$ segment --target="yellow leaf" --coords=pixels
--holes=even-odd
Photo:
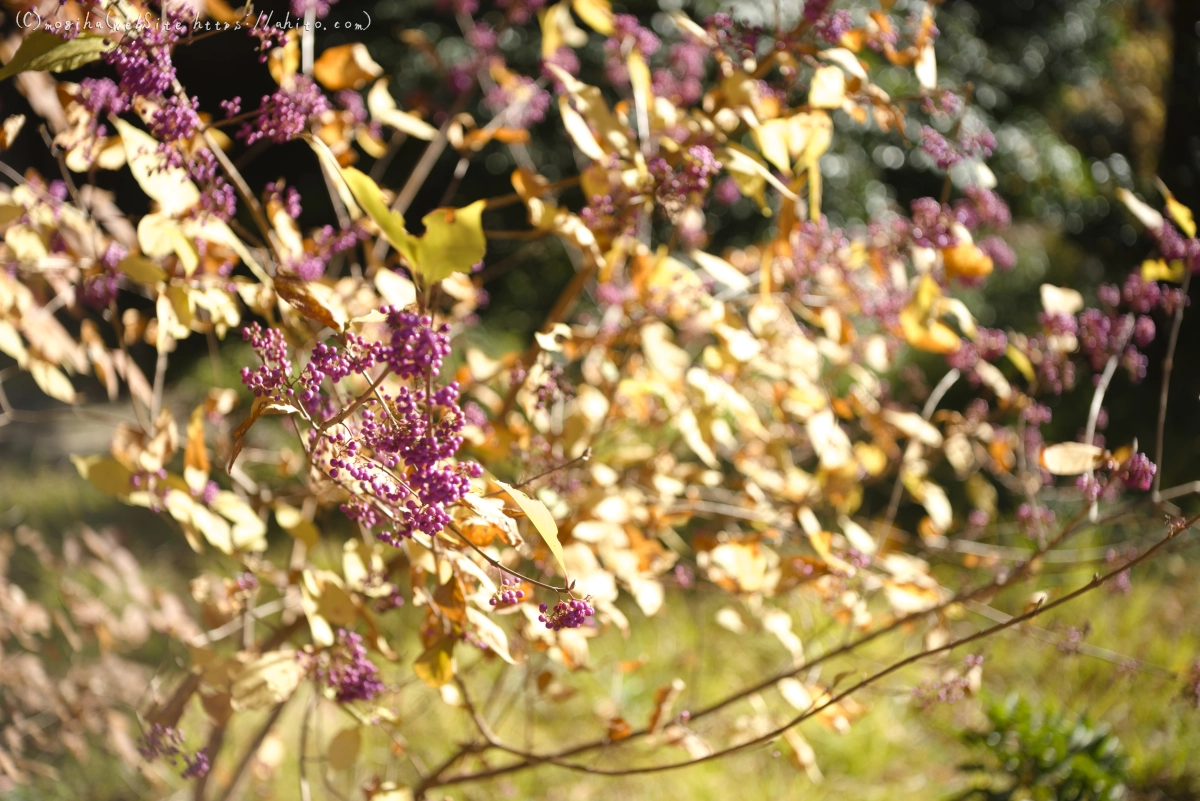
[[[752,132],[760,151],[766,160],[783,173],[791,175],[790,136],[792,125],[789,118],[776,118],[765,122]]]
[[[914,66],[914,71],[922,89],[929,91],[936,89],[937,85],[937,66],[933,40],[929,39],[921,49]]]
[[[811,416],[805,425],[812,449],[818,455],[822,469],[834,471],[842,467],[854,459],[852,446],[849,437],[838,424],[832,410],[827,408]]]
[[[35,358],[30,361],[28,368],[39,388],[47,395],[65,403],[74,404],[78,401],[78,396],[69,378],[57,367],[49,362]]]
[[[1010,361],[1027,380],[1031,382],[1035,380],[1035,373],[1032,364],[1027,356],[1021,351],[1011,344],[1006,347],[1006,355]]]
[[[559,105],[564,127],[574,143],[583,154],[594,161],[601,161],[607,156],[604,149],[596,139],[586,121],[571,105],[568,97],[562,95],[559,99]]]
[[[15,359],[20,367],[25,367],[28,356],[28,352],[16,327],[4,320],[0,320],[0,351]]]
[[[262,551],[266,549],[266,525],[243,498],[230,491],[221,491],[211,505],[212,510],[220,514],[233,524],[232,535],[232,544],[236,549],[246,551]]]
[[[598,33],[609,37],[614,34],[613,19],[613,12],[609,0],[573,0],[572,6],[576,14],[590,27]]]
[[[383,72],[382,67],[372,60],[365,45],[361,43],[354,43],[329,48],[313,63],[313,75],[327,90],[336,91],[348,89],[357,90],[366,85],[371,79],[378,78]]]
[[[184,472],[186,482],[193,491],[200,492],[204,487],[210,471],[210,462],[205,441],[205,427],[204,422],[205,408],[202,404],[195,409],[189,419],[187,430],[187,440],[185,449],[184,460],[185,467]]]
[[[353,767],[360,751],[362,739],[360,727],[351,727],[341,731],[331,740],[327,750],[327,754],[330,766],[335,770],[347,770]]]
[[[815,70],[811,83],[808,102],[811,107],[825,109],[836,109],[841,107],[845,99],[845,90],[846,86],[845,73],[838,66],[824,66]]]
[[[942,447],[943,439],[941,432],[917,413],[889,409],[884,411],[882,416],[885,421],[896,428],[908,438],[915,439],[932,448]]]
[[[416,268],[427,284],[433,285],[454,273],[467,273],[476,264],[482,261],[486,252],[486,239],[483,232],[481,216],[486,205],[486,200],[480,200],[463,208],[437,208],[421,219],[427,230],[422,236],[416,239]]]
[[[466,616],[477,638],[508,664],[517,664],[516,660],[511,656],[508,645],[508,639],[503,629],[487,615],[471,606],[466,609]]]
[[[1160,213],[1138,198],[1125,188],[1119,188],[1116,193],[1118,198],[1145,227],[1153,231],[1161,230],[1164,220]]]
[[[1174,283],[1180,283],[1185,275],[1186,267],[1182,260],[1172,260],[1169,265],[1163,258],[1155,260],[1145,260],[1142,265],[1141,272],[1143,281],[1166,281]]]
[[[232,555],[235,551],[232,533],[232,526],[225,520],[205,507],[195,502],[186,492],[174,491],[168,495],[166,503],[168,511],[187,529],[188,525],[201,533],[209,544],[226,555]]]
[[[752,285],[749,278],[727,261],[719,257],[700,250],[692,250],[688,254],[691,259],[717,282],[739,293],[748,290]]]
[[[1067,442],[1048,446],[1043,449],[1039,458],[1040,465],[1053,475],[1068,476],[1082,474],[1094,469],[1100,465],[1105,455],[1105,450],[1094,445],[1075,442]]]
[[[921,279],[910,303],[901,311],[899,316],[902,332],[907,342],[913,347],[919,350],[936,353],[951,353],[957,351],[961,345],[961,340],[956,333],[935,318],[935,302],[941,298],[941,291],[936,282],[927,273]]]
[[[4,235],[4,242],[17,261],[24,263],[34,263],[47,256],[48,252],[46,245],[37,231],[25,224],[17,224],[9,227]]]
[[[298,30],[294,28],[289,30],[286,43],[281,47],[275,47],[268,52],[268,70],[273,79],[280,85],[290,85],[299,68],[301,59]]]
[[[567,90],[574,108],[599,134],[600,139],[609,149],[627,157],[631,156],[630,139],[625,125],[612,113],[599,88],[581,82],[555,64],[547,64],[548,68]]]
[[[152,137],[124,120],[117,119],[115,123],[125,149],[127,162],[136,180],[145,193],[158,203],[161,211],[169,216],[177,216],[190,209],[199,201],[200,192],[182,167],[164,167],[163,158],[158,151],[159,143]]]
[[[587,43],[587,34],[577,26],[572,18],[568,4],[565,0],[548,7],[539,12],[539,20],[542,32],[542,58],[549,59],[562,47],[580,48]]]
[[[1083,296],[1076,290],[1043,283],[1040,287],[1040,295],[1044,311],[1053,314],[1073,315],[1083,309],[1084,305]]]
[[[117,266],[117,270],[121,272],[137,283],[152,287],[160,281],[165,280],[166,276],[165,270],[155,262],[147,258],[138,256],[128,256],[120,261]]]
[[[382,78],[373,84],[372,89],[368,92],[367,103],[372,120],[394,128],[414,138],[429,142],[437,136],[437,129],[414,114],[399,109],[388,89],[389,79]]]
[[[447,635],[438,639],[419,656],[414,663],[414,671],[419,678],[431,687],[436,689],[451,681],[455,673],[453,655],[453,649],[457,639],[453,636]]]
[[[311,549],[315,546],[319,538],[319,532],[313,522],[305,518],[300,510],[283,503],[276,503],[275,508],[275,516],[278,523],[289,535],[303,542]]]
[[[1195,238],[1197,229],[1193,214],[1191,209],[1179,202],[1167,188],[1161,180],[1156,178],[1159,190],[1166,199],[1167,212],[1175,223],[1188,238]]]
[[[281,650],[266,653],[249,663],[234,679],[231,690],[233,710],[259,709],[281,704],[293,694],[306,674],[306,668],[295,650]]]
[[[86,456],[72,455],[71,460],[81,477],[106,494],[117,496],[128,495],[132,490],[131,480],[132,472],[114,458],[101,455]]]
[[[545,541],[563,569],[565,576],[566,570],[562,547],[559,541],[557,524],[547,508],[542,502],[527,495],[523,492],[501,481],[495,482],[503,488],[525,514]]]
[[[307,281],[294,275],[280,272],[276,274],[274,281],[275,290],[281,299],[285,301],[307,318],[337,332],[343,332],[347,319],[347,315],[335,293],[323,284]]]

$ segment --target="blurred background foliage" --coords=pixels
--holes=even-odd
[[[1144,234],[1114,197],[1116,187],[1129,187],[1158,205],[1154,177],[1161,176],[1182,202],[1200,210],[1200,2],[1180,0],[949,0],[937,10],[940,81],[970,90],[980,116],[996,134],[999,148],[990,163],[1015,219],[1006,237],[1019,256],[1013,272],[996,275],[968,301],[983,325],[1027,327],[1037,318],[1037,285],[1046,282],[1079,288],[1091,301],[1100,282],[1121,282],[1148,249]],[[811,797],[941,798],[974,786],[955,766],[973,759],[999,777],[1011,772],[1004,760],[1019,757],[1035,770],[1047,741],[1069,741],[1083,731],[1087,765],[1124,790],[1088,796],[1051,782],[1035,792],[975,797],[1200,799],[1198,711],[1178,699],[1178,684],[1121,672],[1115,663],[1072,655],[1065,668],[1061,649],[1013,633],[990,646],[984,684],[1021,693],[1023,700],[921,713],[900,690],[847,736],[819,731],[811,738],[827,780]],[[183,541],[149,513],[115,506],[79,481],[66,455],[104,449],[108,432],[70,421],[0,429],[0,528],[26,522],[53,537],[82,519],[125,526],[132,549],[170,580],[196,563]],[[444,0],[344,0],[332,9],[317,49],[362,40],[392,79],[392,91],[402,108],[422,111],[437,126],[454,106],[485,122],[492,115],[481,92],[458,94],[434,66],[469,62],[474,53]],[[1138,650],[1137,656],[1177,667],[1196,658],[1194,610],[1200,601],[1194,557],[1185,552],[1136,580],[1133,595],[1090,598],[1044,623],[1051,632],[1103,620],[1092,641]],[[939,192],[941,181],[917,148],[907,155],[888,138],[860,131],[840,112],[834,149],[821,160],[830,224],[854,227],[888,206]],[[481,277],[490,300],[469,338],[495,353],[527,341],[575,270],[569,255],[554,239],[493,239]],[[466,163],[450,152],[438,161],[407,216],[415,221],[431,208],[509,194],[511,170],[525,160],[551,181],[578,174],[571,149],[552,110],[521,149],[491,143]],[[687,779],[620,780],[571,791],[571,783],[509,786],[510,797],[729,797],[711,790],[744,775],[756,776],[750,797],[786,797],[803,779],[793,766],[780,770],[777,754],[761,753],[707,767]],[[221,99],[268,94],[273,84],[244,36],[198,42],[178,57],[181,81],[215,112]],[[1200,359],[1200,328],[1194,310],[1185,316],[1171,393],[1163,486],[1196,476],[1200,467]],[[748,664],[721,659],[719,648],[740,648],[739,639],[721,631],[704,647],[700,629],[714,612],[703,597],[666,608],[680,620],[655,624],[696,628],[694,644],[682,644],[662,675],[685,666],[708,686],[760,668],[779,655],[747,654]],[[294,144],[244,153],[239,164],[253,185],[284,176],[305,198],[304,225],[332,219],[322,181],[307,145]],[[662,32],[669,11],[682,10],[697,19],[728,9],[739,19],[769,26],[800,11],[797,2],[653,0],[613,4]],[[1150,373],[1140,388],[1110,391],[1108,441],[1152,443],[1162,353],[1151,353]],[[713,250],[745,243],[770,222],[746,199],[727,207],[713,201],[707,211]],[[202,344],[173,368],[182,406],[212,383],[237,386],[232,365],[212,365]],[[500,35],[499,46],[513,69],[538,76],[539,43],[516,29]],[[57,170],[39,137],[26,136],[2,158],[15,169]],[[603,659],[626,660],[664,649],[663,642],[635,627],[634,640],[611,643]],[[400,145],[380,183],[401,186],[422,155],[421,142]],[[519,204],[490,219],[493,228],[518,232],[528,227]],[[580,51],[584,81],[602,70],[601,39]],[[1079,420],[1092,388],[1083,385],[1058,402]],[[0,89],[3,113],[30,113],[10,81]],[[116,776],[89,787],[98,797],[132,797]],[[106,771],[69,771],[64,798]],[[912,91],[898,69],[879,81],[892,94]],[[372,24],[358,34],[328,30],[334,22],[362,22],[366,14]],[[39,398],[8,388],[14,403],[29,409]],[[120,193],[129,176],[105,175],[100,182]],[[917,0],[897,0],[896,9],[920,11]],[[575,210],[584,202],[577,190],[563,198]],[[865,6],[855,0],[837,5],[865,15]],[[1079,432],[1051,429],[1047,434],[1071,440]],[[285,1],[257,5],[283,15]],[[1086,570],[1062,574],[1064,584],[1082,577]],[[996,794],[1016,787],[996,779]],[[1150,608],[1166,610],[1148,626]],[[658,677],[631,678],[653,688]],[[1016,741],[1017,757],[1003,751]]]

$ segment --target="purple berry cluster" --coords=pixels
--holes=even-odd
[[[138,750],[142,757],[148,761],[163,759],[176,768],[182,766],[181,777],[187,779],[204,777],[210,770],[210,760],[204,749],[188,755],[183,749],[184,736],[179,729],[156,724],[139,740]]]
[[[305,76],[297,76],[291,86],[282,86],[271,95],[263,97],[259,112],[254,121],[246,123],[237,134],[248,146],[264,138],[277,143],[287,142],[303,133],[310,117],[320,114],[330,109],[330,104],[315,82]]]
[[[971,685],[970,672],[983,665],[983,657],[979,655],[968,655],[964,658],[962,670],[937,681],[927,682],[913,689],[912,693],[915,701],[922,707],[935,703],[954,703],[963,699],[970,690]]]
[[[515,588],[520,584],[519,579],[507,573],[501,573],[501,587],[492,597],[489,602],[491,606],[499,607],[513,606],[525,599],[525,591]]]
[[[1028,503],[1022,503],[1018,508],[1016,515],[1016,521],[1020,529],[1028,535],[1036,534],[1040,529],[1054,524],[1056,517],[1054,511],[1044,506],[1036,507]]]
[[[359,634],[339,629],[337,633],[337,643],[328,653],[328,663],[317,670],[318,677],[334,690],[336,700],[341,703],[356,701],[369,701],[386,689],[378,677],[378,667],[367,658],[366,649]]]
[[[640,24],[636,16],[628,14],[618,14],[613,17],[613,34],[604,43],[605,65],[605,72],[611,84],[616,87],[629,87],[630,81],[626,60],[629,49],[636,49],[646,60],[660,49],[661,42],[658,36]]]
[[[586,599],[573,599],[569,601],[560,601],[551,607],[544,603],[539,605],[540,614],[538,620],[543,623],[547,629],[555,631],[568,628],[577,628],[584,624],[586,618],[594,615],[595,611],[589,602],[591,598]]]
[[[711,185],[711,179],[718,174],[721,168],[711,149],[703,145],[694,145],[687,150],[677,170],[672,169],[665,159],[655,158],[648,165],[648,169],[657,182],[656,197],[659,203],[670,209],[677,209],[689,205],[694,196],[706,193]]]
[[[252,324],[242,332],[263,363],[258,369],[243,368],[242,381],[256,396],[300,404],[315,423],[331,419],[345,402],[326,390],[328,379],[333,385],[354,374],[369,379],[379,366],[414,384],[391,391],[379,390],[361,399],[356,412],[327,433],[315,427],[308,435],[312,462],[323,466],[330,478],[349,489],[354,496],[341,507],[351,519],[370,529],[388,523],[391,528],[376,535],[393,546],[417,529],[433,537],[450,522],[448,507],[459,501],[470,489],[470,480],[483,474],[478,464],[453,459],[462,444],[466,418],[458,404],[458,383],[437,388],[432,385],[451,350],[447,326],[436,326],[431,318],[384,306],[388,330],[386,339],[374,342],[348,332],[341,341],[316,343],[308,362],[295,379],[283,333]]]

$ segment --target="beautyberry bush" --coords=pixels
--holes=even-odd
[[[107,749],[153,784],[193,780],[195,798],[230,798],[277,731],[298,758],[301,797],[308,797],[311,752],[322,751],[321,771],[353,769],[365,798],[428,798],[445,788],[545,767],[614,776],[686,767],[783,738],[805,765],[818,759],[799,732],[810,718],[842,730],[864,713],[863,691],[911,666],[942,665],[943,673],[906,678],[916,705],[957,701],[979,689],[987,638],[1111,582],[1115,587],[1195,521],[1166,514],[1191,487],[1160,487],[1167,382],[1200,246],[1191,212],[1162,187],[1161,202],[1119,195],[1151,237],[1153,252],[1120,286],[1039,288],[1042,311],[1033,330],[981,325],[966,300],[1019,257],[1004,238],[1012,217],[986,161],[997,145],[963,88],[937,80],[935,2],[914,14],[814,0],[772,28],[675,13],[651,26],[599,0],[437,3],[472,49],[433,58],[442,89],[425,113],[401,107],[363,44],[316,49],[315,24],[286,30],[213,1],[200,10],[155,0],[63,3],[40,29],[27,29],[3,68],[41,113],[59,174],[15,173],[0,195],[0,342],[6,382],[28,379],[58,404],[87,409],[89,399],[128,400],[106,453],[78,453],[77,471],[106,495],[160,515],[202,559],[187,602],[146,586],[133,554],[86,528],[58,556],[29,530],[0,541],[62,568],[63,610],[30,598],[0,570],[0,697],[8,714],[0,767],[13,784],[45,779],[59,750]],[[700,590],[729,596],[716,622],[750,637],[760,630],[786,650],[787,667],[677,710],[681,679],[659,689],[645,725],[616,716],[518,744],[479,690],[513,665],[568,684],[593,669],[591,640],[621,637]],[[569,251],[577,270],[528,346],[508,354],[475,346],[490,241],[553,238]],[[907,150],[941,192],[835,224],[822,206],[823,158],[836,140],[870,136]],[[264,96],[214,99],[190,94],[175,69],[175,55],[205,36],[248,37],[277,88]],[[1072,538],[1131,519],[1146,531],[1084,586],[1021,605],[1040,586],[1040,564]],[[517,153],[511,194],[433,209],[415,227],[405,215],[443,152],[459,160],[446,202],[472,192],[462,172],[485,153]],[[1105,397],[1142,380],[1165,347],[1157,442],[1107,442]],[[240,385],[212,387],[178,418],[169,365],[192,338],[240,369]],[[395,711],[415,698],[468,725],[464,739],[404,740],[411,721]],[[253,187],[237,165],[242,157],[285,142],[304,149],[295,173]],[[556,135],[578,169],[551,180],[527,148],[531,127]],[[102,693],[56,660],[65,642],[100,675],[128,662],[123,692]],[[323,177],[333,218],[306,228],[297,177],[302,169]],[[1091,398],[1076,441],[1047,442],[1044,433],[1078,387]],[[715,230],[708,212],[741,203],[762,217],[737,238]],[[405,142],[425,153],[401,185],[386,186],[386,165]],[[132,665],[151,636],[171,658],[154,680]],[[106,174],[127,171],[144,195],[133,201],[104,189]],[[484,225],[506,206],[522,207],[528,225],[514,232]],[[417,758],[382,763],[362,738],[378,736]],[[533,61],[508,56],[511,37],[541,43]],[[332,2],[292,3],[310,23],[331,13]],[[334,710],[343,728],[326,744],[313,729]],[[28,419],[1,394],[4,424]],[[819,669],[836,658],[854,666],[837,678]],[[980,626],[962,610],[990,610],[995,625]],[[993,549],[985,539],[1001,533],[1018,547]],[[9,118],[4,141],[21,135],[23,119]],[[80,580],[120,575],[102,591]]]

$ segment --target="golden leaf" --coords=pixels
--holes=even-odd
[[[187,439],[184,457],[184,477],[189,487],[194,491],[198,492],[202,491],[208,478],[211,467],[205,440],[205,430],[204,419],[206,411],[204,405],[196,407],[190,417],[187,428]]]
[[[132,490],[132,471],[112,457],[99,455],[87,456],[72,455],[71,460],[81,477],[106,494],[117,496],[128,495]]]
[[[4,150],[10,147],[24,125],[26,118],[24,114],[19,114],[10,116],[4,120],[2,128],[0,131],[0,150]]]
[[[313,64],[313,74],[317,81],[330,91],[336,91],[348,89],[359,90],[369,81],[382,75],[383,68],[372,60],[365,45],[360,42],[332,47],[326,50]]]
[[[985,277],[991,274],[994,266],[992,258],[973,243],[962,242],[953,246],[942,249],[943,263],[948,276],[969,279],[977,279]]]
[[[1173,260],[1168,264],[1165,259],[1149,260],[1143,262],[1141,268],[1141,274],[1143,281],[1165,281],[1175,283],[1181,283],[1186,271],[1186,266],[1183,260]]]
[[[362,740],[360,727],[350,727],[339,732],[331,740],[327,750],[327,754],[330,766],[335,770],[347,770],[353,767],[360,751]]]
[[[308,319],[339,332],[343,331],[346,320],[344,310],[332,307],[322,299],[308,282],[294,275],[277,273],[274,280],[275,288],[279,296]]]
[[[419,656],[414,663],[414,671],[419,678],[431,687],[437,689],[451,681],[455,672],[453,656],[453,648],[458,639],[450,634],[438,639]]]
[[[1156,182],[1166,201],[1167,211],[1175,223],[1188,238],[1195,238],[1197,229],[1193,214],[1191,209],[1179,202],[1160,179],[1156,178]]]
[[[166,272],[159,264],[147,258],[136,256],[128,256],[117,263],[117,270],[124,274],[137,283],[152,287],[166,278]]]

